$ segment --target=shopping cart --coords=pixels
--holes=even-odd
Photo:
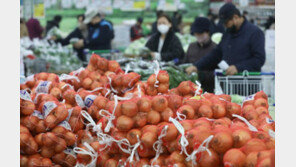
[[[262,90],[272,99],[274,99],[275,79],[275,73],[273,72],[268,73],[260,72],[251,72],[245,71],[232,76],[226,76],[225,73],[220,70],[216,70],[215,73],[215,93],[218,94],[222,94],[222,93],[230,95],[235,95],[248,96]]]

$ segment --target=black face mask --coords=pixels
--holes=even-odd
[[[226,32],[231,33],[232,33],[232,34],[237,32],[236,26],[234,25],[231,27],[226,29]]]

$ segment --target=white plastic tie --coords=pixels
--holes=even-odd
[[[91,157],[91,161],[90,163],[86,165],[80,164],[79,163],[75,166],[78,167],[96,167],[96,163],[98,155],[94,149],[86,142],[83,143],[83,144],[88,150],[88,151],[79,147],[76,147],[72,150],[77,154],[89,155]]]
[[[125,74],[128,74],[128,72],[130,69],[130,65],[128,63],[125,69]]]
[[[113,88],[112,85],[112,81],[110,77],[108,75],[107,78],[108,78],[111,90],[113,92],[117,94],[119,92]]]
[[[196,154],[200,153],[204,151],[207,151],[210,156],[212,156],[212,154],[210,150],[208,149],[210,141],[212,140],[214,136],[212,135],[210,136],[202,142],[202,144],[197,148],[199,149],[194,150],[186,159],[186,161],[190,161],[191,159],[192,163],[192,167],[193,166],[197,164],[196,161]]]
[[[186,119],[186,115],[182,114],[183,113],[176,112],[176,119],[180,121],[182,121]]]
[[[158,159],[160,155],[163,151],[162,145],[163,143],[162,138],[166,136],[168,127],[168,125],[167,125],[165,126],[164,126],[162,130],[160,135],[158,136],[158,140],[153,144],[153,148],[156,152],[156,154],[154,158],[151,163],[151,166],[153,166],[153,165],[157,159]]]
[[[141,98],[142,94],[141,96],[141,89],[139,83],[137,86],[138,93],[138,97]]]
[[[185,131],[182,125],[175,119],[171,117],[170,116],[169,121],[173,123],[181,135],[180,143],[181,147],[181,153],[183,152],[187,155],[185,156],[189,156],[189,154],[187,152],[186,148],[189,144],[189,143],[185,136]]]
[[[62,74],[59,76],[59,80],[60,82],[64,80],[76,80],[77,82],[81,82],[80,81],[78,77],[66,74]]]
[[[137,155],[137,148],[140,146],[141,142],[138,135],[137,134],[137,138],[138,142],[134,145],[131,147],[133,147],[130,155],[128,159],[127,159],[130,163],[133,162],[134,156]]]
[[[158,82],[157,77],[159,73],[160,69],[159,62],[156,60],[154,60],[154,62],[156,66],[154,70],[155,77],[156,81],[155,82],[154,87],[158,87],[159,80]]]
[[[89,121],[89,124],[86,125],[86,127],[88,130],[91,126],[93,129],[93,131],[97,132],[101,132],[101,124],[97,125],[89,114],[84,110],[83,111],[82,109],[81,114],[85,119]]]
[[[236,114],[232,114],[232,116],[237,118],[243,121],[248,127],[251,131],[258,132],[257,128],[255,127],[251,124],[243,117]]]
[[[85,70],[85,68],[81,67],[77,70],[75,71],[73,71],[73,75],[79,75],[81,71]]]
[[[195,95],[194,96],[200,95],[201,94],[200,89],[201,91],[201,83],[196,80],[195,82],[198,87],[195,91]]]

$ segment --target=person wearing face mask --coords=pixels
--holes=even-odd
[[[172,29],[172,22],[169,16],[168,16],[164,14],[160,16],[159,17],[157,21],[157,33],[153,34],[150,38],[146,44],[146,47],[150,49],[152,51],[151,54],[152,58],[159,61],[173,61],[176,63],[178,63],[183,59],[184,55],[184,51],[181,43],[179,39],[175,34]]]
[[[198,61],[216,47],[216,44],[211,40],[210,33],[210,21],[208,18],[202,17],[197,17],[191,26],[191,31],[196,38],[197,38],[197,42],[194,42],[190,44],[182,63],[194,63]],[[204,91],[212,93],[214,88],[214,78],[213,71],[203,71],[199,73],[199,79],[202,85],[203,85]]]
[[[236,74],[245,70],[250,71],[254,71],[259,72],[264,64],[266,55],[265,54],[265,39],[263,31],[253,24],[252,24],[242,16],[239,10],[231,3],[227,3],[223,5],[219,11],[219,15],[220,19],[224,24],[226,31],[223,35],[222,39],[218,46],[208,54],[195,63],[195,66],[191,66],[186,69],[187,73],[195,72],[205,70],[213,70],[219,66],[226,71],[226,75],[232,75]],[[224,65],[221,67],[222,59]]]

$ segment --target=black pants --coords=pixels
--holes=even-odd
[[[215,76],[214,75],[214,71],[199,71],[198,75],[200,83],[201,83],[202,87],[202,88],[204,91],[205,92],[214,93],[214,82],[215,84],[214,80]]]

